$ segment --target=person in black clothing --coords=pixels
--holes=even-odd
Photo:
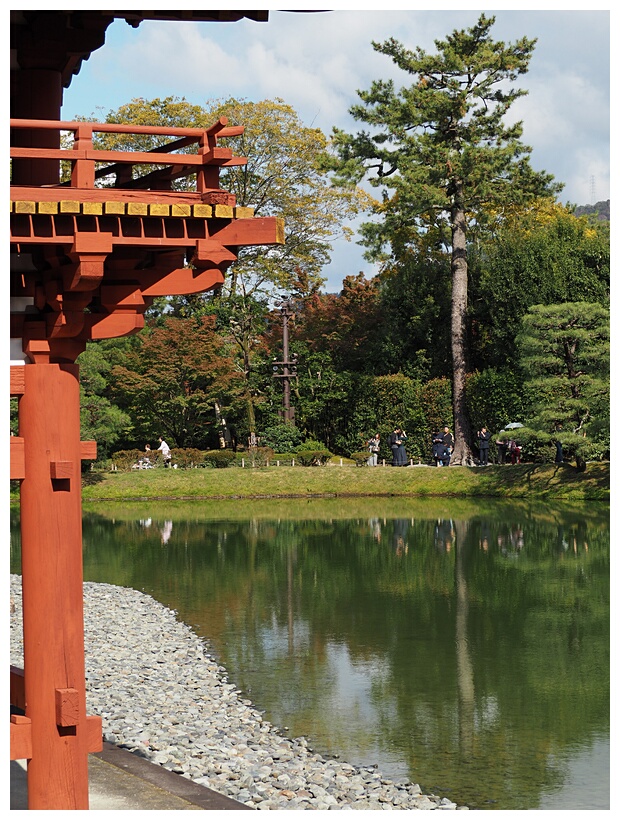
[[[454,442],[453,437],[450,431],[448,426],[444,426],[444,430],[442,435],[442,439],[444,446],[444,451],[443,466],[449,466],[451,454],[452,454]]]
[[[443,434],[437,430],[432,432],[431,436],[432,440],[432,450],[433,458],[437,467],[443,466],[443,462],[445,455],[445,446],[443,442]]]
[[[480,466],[488,466],[488,457],[491,435],[491,434],[484,425],[477,434]]]
[[[400,427],[397,426],[388,437],[388,445],[392,448],[393,457],[392,466],[404,466],[402,460],[402,454],[404,450],[403,439],[403,433]]]

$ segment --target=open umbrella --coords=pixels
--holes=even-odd
[[[507,430],[521,428],[525,426],[521,423],[514,422],[516,423],[510,423],[506,425],[504,429]]]

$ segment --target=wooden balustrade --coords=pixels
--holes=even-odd
[[[208,129],[83,122],[24,119],[10,119],[11,130],[26,130],[30,132],[51,131],[74,134],[72,147],[48,148],[10,146],[10,155],[13,162],[58,160],[59,167],[59,182],[46,188],[68,188],[84,192],[95,189],[102,179],[114,178],[114,190],[132,189],[168,191],[175,180],[196,174],[195,193],[199,195],[219,189],[219,168],[245,165],[247,158],[234,156],[231,149],[218,145],[218,140],[243,134],[244,126],[229,126],[227,117],[222,117]],[[115,134],[121,136],[170,137],[172,141],[144,150],[121,149],[109,150],[96,146],[94,139],[96,134]],[[70,180],[60,180],[60,165],[62,161],[71,163]],[[147,165],[147,173],[135,176],[135,169]],[[12,186],[12,199],[15,187],[23,190],[25,186]]]

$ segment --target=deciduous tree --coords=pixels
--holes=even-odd
[[[223,404],[238,392],[238,378],[233,365],[230,348],[222,337],[214,331],[215,317],[206,316],[196,319],[166,318],[161,324],[145,329],[137,338],[139,343],[126,356],[124,365],[117,365],[112,369],[113,391],[117,401],[130,416],[137,434],[149,442],[161,435],[178,447],[208,447],[210,429],[216,424],[215,401]]]

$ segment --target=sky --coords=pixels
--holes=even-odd
[[[511,119],[524,121],[523,142],[532,148],[531,163],[536,170],[544,170],[566,185],[558,199],[578,205],[610,199],[610,9],[590,2],[588,10],[555,9],[552,2],[539,11],[519,3],[519,10],[502,10],[503,3],[468,8],[467,4],[434,2],[432,11],[408,2],[409,10],[349,11],[344,8],[320,12],[270,11],[267,24],[245,20],[232,23],[144,22],[136,29],[119,19],[107,29],[105,45],[92,54],[64,92],[62,118],[67,121],[84,114],[103,121],[109,112],[137,97],[149,99],[175,96],[200,105],[208,100],[234,97],[256,102],[277,97],[294,108],[305,125],[319,128],[328,136],[334,126],[356,133],[360,126],[349,114],[350,107],[358,101],[357,90],[367,90],[375,79],[393,79],[397,89],[408,84],[409,76],[397,69],[389,57],[374,52],[372,44],[393,37],[410,49],[421,48],[434,53],[434,43],[454,30],[472,27],[482,11],[497,18],[491,36],[510,44],[523,37],[537,40],[529,71],[514,84],[529,91],[510,110]],[[322,271],[327,278],[324,291],[339,292],[344,276],[363,271],[368,278],[377,271],[363,259],[363,249],[353,241],[338,240],[334,245],[331,264]]]

